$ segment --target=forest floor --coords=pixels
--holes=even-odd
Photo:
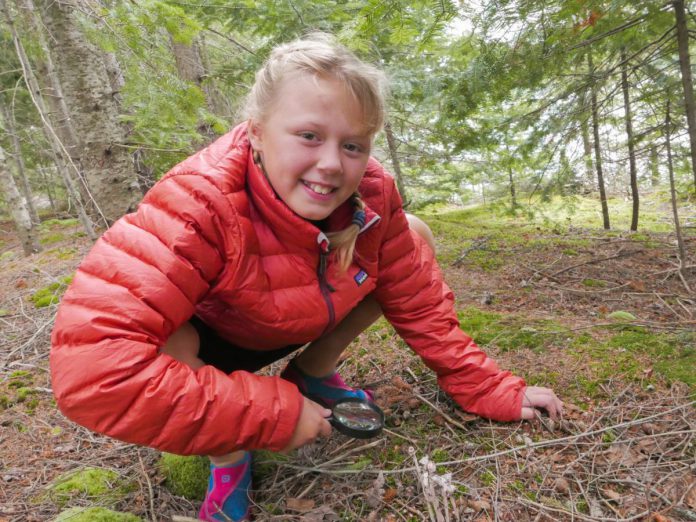
[[[436,235],[442,269],[456,296],[462,326],[502,366],[524,377],[529,384],[551,386],[565,402],[565,416],[559,423],[542,416],[534,422],[498,423],[466,415],[439,391],[434,376],[382,320],[367,330],[349,349],[339,370],[348,382],[374,385],[388,425],[381,437],[363,442],[336,434],[288,457],[259,451],[254,457],[256,520],[345,521],[563,521],[696,520],[696,209],[685,204],[682,216],[690,260],[680,278],[668,205],[655,199],[644,204],[641,231],[627,234],[624,202],[609,202],[617,218],[616,231],[606,232],[597,226],[596,203],[570,199],[549,204],[542,215],[513,217],[488,208],[423,213]],[[190,471],[178,490],[159,452],[115,441],[89,432],[62,417],[53,400],[48,370],[49,339],[58,297],[90,245],[74,220],[53,220],[42,224],[43,252],[24,259],[8,222],[0,226],[0,522],[52,521],[62,509],[78,506],[104,506],[151,521],[183,520],[196,515],[205,480],[204,460],[185,459]],[[57,480],[81,470],[80,479]]]

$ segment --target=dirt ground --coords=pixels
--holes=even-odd
[[[693,375],[692,365],[696,324],[696,231],[686,238],[691,257],[681,276],[676,272],[675,244],[669,235],[649,234],[647,240],[578,229],[563,234],[563,240],[577,239],[580,246],[571,249],[546,231],[528,232],[528,241],[496,246],[502,264],[493,271],[469,262],[472,252],[486,249],[485,243],[473,243],[457,259],[443,264],[443,271],[458,300],[458,308],[501,314],[503,324],[508,316],[535,325],[549,319],[563,332],[545,339],[542,345],[509,347],[494,337],[486,346],[487,353],[531,382],[554,387],[566,403],[565,417],[560,423],[542,417],[533,422],[498,424],[466,415],[438,390],[435,378],[383,322],[373,326],[352,345],[340,370],[348,382],[372,383],[387,414],[387,431],[373,441],[354,441],[338,435],[302,450],[286,460],[257,455],[256,520],[564,521],[696,520],[696,423],[694,386],[673,375]],[[42,233],[51,240],[42,253],[23,258],[10,226],[2,222],[0,254],[0,468],[0,522],[51,521],[61,509],[46,493],[51,482],[62,473],[88,466],[110,469],[137,485],[113,507],[149,520],[164,521],[197,514],[198,504],[169,492],[158,467],[159,452],[100,437],[66,420],[54,405],[48,371],[49,337],[57,305],[36,308],[29,297],[74,271],[91,244],[74,225]],[[657,335],[676,350],[657,361],[655,353],[610,343],[616,334],[614,312],[631,314],[630,327]],[[99,505],[99,499],[77,497],[68,505]]]

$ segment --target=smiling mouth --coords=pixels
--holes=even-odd
[[[321,195],[327,195],[336,190],[336,188],[304,181],[302,181],[303,185],[307,187],[314,192]]]

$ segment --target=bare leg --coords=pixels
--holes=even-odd
[[[354,339],[382,315],[381,309],[373,296],[369,295],[354,308],[334,330],[322,337],[312,342],[301,354],[296,357],[295,362],[304,373],[314,377],[322,377],[330,375],[335,370],[337,362],[341,354]],[[410,228],[421,236],[432,250],[435,251],[435,240],[432,232],[422,220],[413,215],[407,214]]]
[[[180,328],[173,333],[162,347],[161,352],[169,355],[173,358],[188,365],[195,370],[200,368],[206,364],[198,356],[200,342],[198,334],[193,326],[188,322],[183,324]],[[237,451],[225,455],[209,457],[212,463],[217,466],[230,465],[236,463],[244,457],[245,451]]]

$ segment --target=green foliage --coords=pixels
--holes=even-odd
[[[201,501],[205,496],[209,473],[210,464],[207,458],[198,456],[181,456],[167,453],[163,453],[159,463],[160,469],[165,479],[165,486],[176,495],[182,496],[190,500]]]
[[[49,306],[58,303],[62,295],[72,281],[73,277],[72,275],[61,278],[58,281],[36,291],[30,298],[36,308],[40,308]]]
[[[48,490],[48,497],[61,507],[77,498],[84,498],[104,504],[113,505],[123,499],[126,495],[134,490],[135,484],[123,479],[116,471],[100,468],[86,468],[72,471],[58,477],[51,485]]]
[[[118,512],[100,507],[73,507],[61,512],[52,522],[142,522],[141,518],[131,514]]]

